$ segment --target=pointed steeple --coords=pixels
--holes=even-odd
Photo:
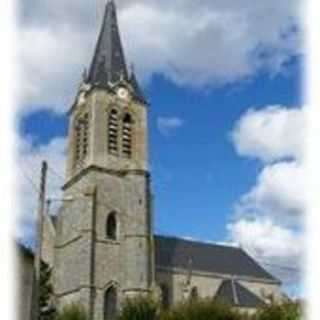
[[[129,82],[131,85],[134,92],[135,98],[139,100],[142,103],[146,105],[148,104],[147,100],[146,100],[142,91],[139,84],[135,74],[134,66],[132,63],[131,66]]]
[[[106,5],[105,12],[101,29],[91,66],[89,72],[87,80],[88,83],[104,86],[108,86],[109,83],[114,83],[122,79],[128,80],[128,75],[126,63],[119,32],[115,2],[112,0],[108,0]]]

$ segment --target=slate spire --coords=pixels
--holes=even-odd
[[[114,83],[122,79],[128,80],[128,73],[124,54],[120,37],[117,19],[116,6],[113,0],[108,0],[106,6],[102,25],[99,36],[94,55],[87,79],[88,83],[104,86],[108,86],[109,83]]]
[[[148,104],[147,100],[146,100],[142,91],[139,84],[135,74],[134,66],[132,63],[131,68],[131,70],[129,79],[129,83],[130,83],[134,91],[134,92],[136,99],[137,99],[144,104]]]

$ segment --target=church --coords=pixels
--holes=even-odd
[[[45,222],[43,241],[43,259],[53,267],[53,280],[55,297],[58,308],[72,302],[80,302],[87,310],[92,320],[114,319],[117,311],[128,297],[151,294],[159,299],[165,308],[183,301],[200,297],[210,297],[224,301],[237,308],[249,311],[282,298],[280,281],[270,274],[242,249],[236,247],[204,243],[153,234],[152,192],[150,186],[150,173],[148,167],[148,128],[147,117],[150,106],[139,84],[133,68],[128,68],[123,50],[117,19],[116,5],[113,0],[109,0],[106,5],[103,21],[90,67],[85,74],[69,112],[69,125],[66,180],[62,188],[64,201],[57,217],[54,221],[48,218]]]

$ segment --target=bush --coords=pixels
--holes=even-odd
[[[302,319],[302,311],[300,305],[296,303],[288,302],[287,303],[279,304],[272,305],[262,309],[257,313],[257,319],[260,320],[298,320]]]
[[[255,314],[250,315],[236,310],[227,305],[220,304],[210,299],[199,299],[183,303],[168,310],[163,310],[159,313],[159,308],[157,304],[148,298],[143,298],[139,298],[131,299],[126,302],[119,317],[119,320],[302,320],[302,314],[301,307],[297,304],[288,302],[283,304],[268,306],[260,310]]]
[[[137,298],[127,299],[123,307],[119,316],[119,320],[153,320],[157,319],[158,313],[159,307],[158,309],[158,304],[151,299],[147,297],[135,297]]]
[[[39,297],[39,307],[40,309],[39,320],[53,320],[55,317],[55,311],[53,307],[52,301],[53,295],[53,287],[51,282],[52,274],[52,270],[47,263],[43,262],[41,262],[40,270]]]
[[[74,303],[72,304],[66,305],[57,315],[56,320],[88,320],[88,317],[86,311],[83,306]]]
[[[185,303],[178,306],[162,314],[161,320],[235,320],[248,319],[244,314],[243,316],[236,311],[225,305],[219,304],[211,300],[202,300],[200,299],[195,301]]]

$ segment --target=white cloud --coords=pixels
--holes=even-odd
[[[22,104],[22,112],[31,112],[36,109],[52,109],[58,112],[66,111],[70,105],[71,99],[76,93],[77,82],[79,83],[81,73],[85,65],[83,63],[86,51],[84,50],[74,53],[72,52],[81,46],[86,35],[73,34],[68,28],[61,30],[64,38],[60,38],[59,32],[55,33],[51,29],[31,27],[21,31],[20,54],[19,58],[21,74],[20,82],[21,92],[20,100]]]
[[[304,230],[302,222],[307,210],[303,149],[305,125],[305,107],[301,109],[291,109],[284,106],[268,106],[260,110],[251,109],[244,114],[235,125],[232,134],[232,140],[238,154],[245,157],[257,158],[265,165],[257,176],[255,184],[236,202],[233,214],[233,221],[227,227],[229,240],[240,245],[254,257],[260,261],[270,272],[277,276],[288,285],[297,284],[301,281],[301,265],[304,249]]]
[[[288,284],[299,283],[301,275],[301,267],[304,250],[304,234],[302,222],[305,216],[307,208],[306,197],[304,185],[304,171],[303,167],[295,162],[282,162],[272,165],[266,166],[258,176],[256,183],[238,202],[235,207],[234,217],[234,221],[228,224],[227,228],[229,240],[233,243],[239,244],[243,248],[256,259],[261,262],[264,267],[284,282]]]
[[[163,135],[168,136],[174,131],[177,129],[181,128],[184,124],[184,122],[181,118],[175,117],[159,117],[157,120],[157,125],[158,129]]]
[[[278,221],[282,221],[282,223],[295,222],[300,219],[305,212],[307,207],[304,180],[304,167],[296,162],[281,162],[273,165],[266,166],[258,176],[256,183],[249,192],[244,195],[236,206],[237,215],[244,216],[250,216],[265,215],[272,216]]]
[[[19,205],[18,216],[18,228],[16,232],[17,237],[29,242],[33,238],[35,230],[35,221],[38,205],[38,188],[40,177],[41,162],[45,159],[48,163],[48,165],[56,171],[59,175],[53,174],[52,170],[48,171],[47,188],[47,193],[48,197],[61,197],[61,187],[64,181],[63,178],[65,167],[65,156],[66,138],[53,138],[47,145],[33,146],[31,138],[27,139],[19,138],[18,160],[20,162],[17,165],[19,177],[18,192]],[[53,214],[57,207],[51,207]]]
[[[260,159],[265,162],[279,160],[290,157],[291,158],[301,159],[303,155],[304,151],[305,123],[305,113],[304,109],[290,109],[283,106],[269,106],[260,110],[250,109],[240,118],[232,132],[232,139],[238,154],[242,156],[246,156]]]
[[[227,228],[229,232],[230,241],[238,244],[248,252],[252,256],[259,261],[273,274],[278,277],[283,281],[288,283],[295,282],[300,278],[301,259],[304,251],[304,238],[302,233],[289,228],[284,227],[275,223],[267,217],[250,220],[248,219],[241,219],[233,223],[228,224]]]
[[[192,0],[179,0],[169,1],[143,0],[129,1],[119,1],[119,19],[128,61],[134,61],[141,78],[147,81],[155,74],[161,74],[178,84],[198,87],[219,85],[236,81],[252,75],[263,68],[273,72],[280,72],[291,56],[301,53],[300,42],[301,34],[299,20],[299,0],[285,0],[280,2],[276,0],[263,1],[203,0],[200,4]],[[47,106],[57,111],[65,111],[69,106],[82,70],[89,65],[102,16],[103,2],[90,6],[86,0],[58,0],[52,3],[39,0],[21,2],[19,54],[21,70],[21,105],[25,108],[27,103],[34,108],[41,108]],[[293,26],[299,27],[297,32]]]

